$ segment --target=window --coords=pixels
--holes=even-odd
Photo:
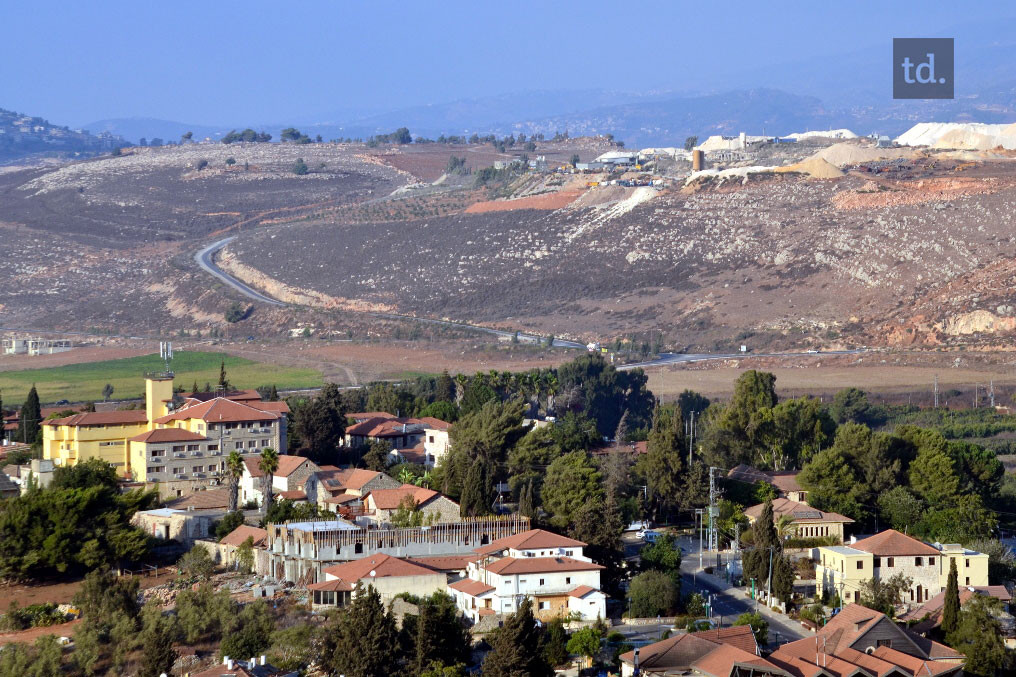
[[[200,445],[196,444],[190,444],[188,445],[187,446],[187,451],[199,451],[200,449]]]
[[[890,568],[894,567],[894,558],[892,557],[888,557],[887,560],[887,567]]]
[[[566,577],[566,584],[570,584],[571,582],[571,577]]]
[[[237,441],[236,443],[235,441],[235,449],[238,450],[243,450],[245,444],[241,441]]]
[[[935,563],[935,557],[931,556],[933,557],[928,557],[928,564],[929,566],[933,566]]]
[[[429,443],[433,443],[435,442],[435,438],[433,435],[429,435],[431,436],[428,436],[428,441]]]
[[[163,456],[166,452],[166,450],[164,449],[152,449],[151,452],[151,456],[154,458]]]
[[[256,449],[257,447],[257,441],[255,440],[252,440],[248,441],[248,448],[252,449]]]
[[[964,563],[965,568],[969,568],[970,566],[970,561],[969,559],[965,559],[965,565]]]
[[[203,472],[203,466],[199,465],[197,465],[192,467],[192,472],[196,473],[200,473]]]
[[[539,584],[540,586],[544,586],[545,584],[545,579],[541,578],[540,580],[539,578]]]
[[[863,560],[858,560],[856,563],[856,567],[858,570],[862,570],[864,568],[864,564]]]
[[[539,609],[542,610],[549,610],[550,608],[550,602],[542,601],[544,602],[539,602]]]
[[[270,440],[264,439],[262,440],[261,441],[261,446],[264,447],[269,447],[270,445]]]
[[[873,560],[873,567],[876,568],[880,568],[881,566],[881,558],[879,557],[874,557]]]
[[[150,466],[146,469],[148,474],[152,474],[164,472],[165,468],[164,466]]]
[[[970,579],[969,577],[965,577],[965,585],[970,585]]]
[[[892,648],[892,639],[876,639],[876,647],[883,647]]]
[[[915,566],[919,567],[923,565],[922,562],[923,558],[921,557],[915,557]]]
[[[175,445],[171,448],[173,452],[181,452],[185,451],[185,445]]]
[[[209,444],[208,447],[208,451],[216,451],[220,448],[218,444]]]

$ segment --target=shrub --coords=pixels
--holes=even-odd
[[[308,167],[302,158],[298,158],[294,164],[291,170],[293,174],[298,175],[306,175],[309,171]]]
[[[198,163],[196,167],[197,171],[200,171],[204,169],[209,165],[208,160],[203,159],[198,162]]]

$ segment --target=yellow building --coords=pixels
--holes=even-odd
[[[168,414],[173,397],[173,373],[166,372],[145,374],[146,410],[135,410],[80,413],[64,418],[45,421],[43,425],[43,458],[52,460],[56,466],[71,466],[91,458],[98,458],[112,464],[121,476],[130,477],[129,439],[154,429],[155,419]]]
[[[900,573],[911,580],[911,586],[901,601],[907,605],[920,605],[944,590],[947,584],[950,568],[950,560],[956,560],[959,586],[988,586],[988,555],[963,548],[958,545],[928,544],[894,530],[887,530],[868,538],[847,545],[818,548],[816,567],[816,593],[839,594],[844,604],[860,602],[863,583],[873,578],[886,579]]]
[[[146,406],[144,410],[136,410],[84,413],[45,422],[43,428],[43,455],[57,466],[71,466],[95,457],[111,463],[122,477],[141,482],[168,482],[182,480],[201,480],[217,476],[225,470],[225,458],[233,449],[245,453],[257,453],[268,446],[286,454],[286,415],[288,408],[284,402],[263,402],[255,391],[244,391],[225,394],[195,393],[178,400],[179,406],[174,407],[173,373],[146,374]]]

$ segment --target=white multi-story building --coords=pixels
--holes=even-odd
[[[606,597],[600,589],[600,572],[604,567],[595,563],[583,554],[585,543],[546,531],[537,529],[496,540],[474,551],[481,557],[468,565],[466,577],[447,586],[458,606],[466,616],[475,621],[484,615],[513,613],[523,600],[529,598],[533,600],[534,614],[543,619],[575,615],[585,621],[606,617]]]

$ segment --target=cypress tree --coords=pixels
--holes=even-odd
[[[220,365],[220,373],[218,383],[217,385],[228,391],[230,388],[224,363],[224,358]]]
[[[198,382],[195,380],[193,384],[192,391],[192,393],[198,393],[199,389]]]
[[[945,595],[944,602],[941,627],[943,632],[947,634],[954,632],[958,625],[960,606],[960,602],[958,588],[958,573],[955,559],[950,558],[950,568]]]
[[[20,410],[19,423],[16,437],[16,441],[33,444],[37,441],[41,428],[41,407],[37,390],[34,383]]]
[[[551,677],[555,672],[548,662],[543,647],[543,638],[541,630],[537,627],[532,611],[532,601],[527,597],[520,605],[518,610],[506,619],[503,626],[495,632],[493,637],[489,640],[492,648],[483,662],[483,677],[517,677],[521,675],[532,677]]]
[[[490,514],[493,501],[492,475],[489,462],[483,457],[479,457],[474,461],[467,474],[462,490],[460,502],[460,512],[462,516],[477,516]]]
[[[456,391],[455,385],[447,370],[444,370],[437,380],[435,391],[435,401],[441,401],[454,402]]]
[[[520,492],[519,509],[519,513],[524,516],[531,518],[536,517],[536,512],[534,498],[534,491],[533,480],[531,480],[523,486]]]

